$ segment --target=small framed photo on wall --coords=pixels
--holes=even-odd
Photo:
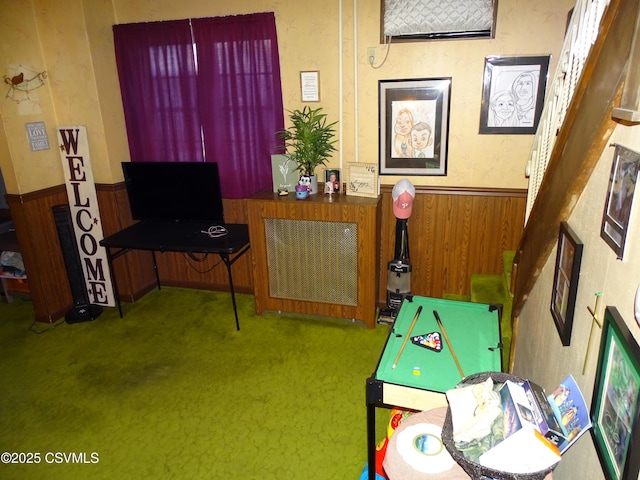
[[[564,347],[570,345],[571,334],[577,293],[583,245],[566,222],[561,222],[558,240],[555,271],[551,302],[551,312]]]
[[[510,57],[488,56],[485,60],[479,134],[535,134],[543,109],[550,57],[543,56]]]
[[[623,259],[631,211],[640,164],[640,154],[619,145],[615,145],[615,149],[601,229],[601,236],[617,255],[618,259]]]

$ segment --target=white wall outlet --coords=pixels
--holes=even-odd
[[[367,52],[367,62],[371,65],[375,64],[376,60],[377,47],[368,47]]]

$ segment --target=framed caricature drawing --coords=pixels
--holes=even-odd
[[[446,175],[447,165],[449,113],[451,90],[451,78],[434,78],[432,79],[398,80],[385,80],[379,82],[379,158],[381,175]]]
[[[543,108],[549,65],[550,56],[520,57],[503,57],[489,56],[485,60],[479,134],[535,134]]]

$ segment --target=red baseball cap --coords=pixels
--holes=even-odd
[[[415,188],[411,182],[407,179],[400,179],[394,186],[392,191],[393,205],[393,212],[397,219],[405,219],[409,218],[412,212],[412,206],[415,196]]]

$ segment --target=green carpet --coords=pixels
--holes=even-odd
[[[116,308],[109,308],[95,321],[71,325],[64,323],[39,335],[30,329],[34,313],[29,301],[18,299],[9,305],[0,300],[0,452],[39,452],[40,464],[0,464],[0,479],[235,479],[358,480],[366,458],[365,380],[373,372],[389,329],[383,325],[369,331],[361,324],[342,320],[271,313],[256,317],[252,295],[238,295],[241,330],[236,332],[229,294],[176,288],[153,291],[134,304],[124,304],[124,318],[119,318]],[[84,463],[65,463],[62,454],[73,454]],[[388,411],[378,409],[381,420],[388,419]]]

